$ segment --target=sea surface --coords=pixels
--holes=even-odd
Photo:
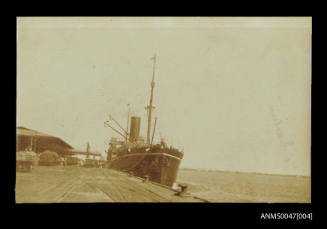
[[[181,168],[178,173],[177,182],[187,184],[188,188],[188,192],[212,202],[244,202],[277,203],[289,203],[293,202],[302,203],[311,203],[311,181],[310,177],[306,176],[280,175],[261,174],[253,173],[230,172],[216,171],[211,171],[192,169],[185,169]]]

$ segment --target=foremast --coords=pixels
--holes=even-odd
[[[153,72],[151,84],[150,83],[151,88],[150,101],[148,106],[144,108],[147,110],[148,118],[147,138],[147,144],[150,144],[150,136],[151,126],[152,114],[152,110],[156,107],[152,106],[153,98],[153,92],[155,84],[154,80],[155,74],[156,54],[155,53],[154,57],[150,58],[154,61],[153,66]]]

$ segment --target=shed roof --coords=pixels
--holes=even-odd
[[[18,135],[33,136],[40,136],[53,137],[55,137],[44,133],[43,133],[30,129],[23,127],[17,127],[16,134]]]
[[[73,149],[73,147],[61,139],[57,137],[53,136],[37,131],[23,127],[19,126],[21,127],[17,127],[16,131],[16,135],[19,136],[29,136],[34,137],[51,139],[57,142],[64,147],[69,149]]]

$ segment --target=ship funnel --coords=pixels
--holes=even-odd
[[[131,118],[130,135],[129,141],[134,142],[136,142],[138,140],[140,132],[140,128],[141,118],[136,116],[132,116]]]

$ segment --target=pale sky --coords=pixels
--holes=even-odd
[[[60,137],[74,147],[81,148],[89,141],[92,149],[104,153],[109,137],[119,137],[111,130],[103,125],[110,113],[125,127],[127,120],[127,104],[131,105],[132,114],[141,117],[141,135],[146,136],[146,106],[149,101],[153,62],[151,58],[156,52],[157,56],[154,96],[154,117],[158,117],[156,139],[159,140],[159,129],[168,144],[184,150],[184,157],[180,167],[268,173],[310,175],[310,139],[311,125],[310,121],[311,65],[311,18],[132,18],[18,18],[17,47],[17,125]]]

